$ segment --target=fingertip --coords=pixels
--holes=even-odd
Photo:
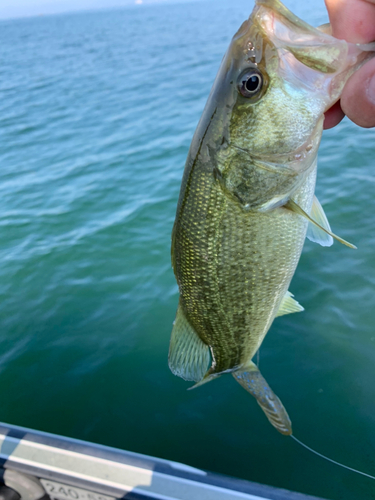
[[[340,101],[337,101],[331,108],[326,111],[324,118],[323,128],[328,129],[332,128],[342,121],[345,115],[341,108],[340,103]]]
[[[367,63],[359,70],[351,76],[344,88],[341,98],[341,107],[343,111],[353,122],[362,127],[368,128],[375,127],[375,60],[372,60]]]

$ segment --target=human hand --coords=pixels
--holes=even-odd
[[[345,86],[340,100],[325,113],[324,129],[331,128],[338,124],[346,114],[357,125],[368,128],[375,127],[375,58],[368,62],[351,76]],[[375,0],[325,0],[332,29],[333,36],[354,43],[367,43],[375,40]]]

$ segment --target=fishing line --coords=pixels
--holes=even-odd
[[[293,435],[290,435],[291,439],[292,438],[298,443],[305,448],[311,452],[324,459],[334,464],[349,470],[353,472],[357,473],[372,479],[375,479],[375,477],[371,475],[355,469],[348,466],[340,463],[316,451],[305,444],[298,439]]]

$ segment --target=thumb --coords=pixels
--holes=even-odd
[[[356,124],[363,127],[375,127],[375,60],[371,60],[351,76],[344,88],[341,98],[340,105],[330,109],[326,115],[326,128],[336,125],[342,118],[344,113]],[[332,28],[332,36],[354,43],[367,43],[375,40],[375,0],[325,0]]]
[[[341,98],[341,107],[344,113],[355,123],[360,126],[368,128],[375,127],[375,59],[372,59],[350,77],[344,88]]]

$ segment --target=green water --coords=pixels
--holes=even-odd
[[[170,236],[183,168],[189,144],[223,54],[234,32],[253,7],[247,1],[188,3],[5,21],[0,23],[0,234],[0,420],[186,463],[193,466],[332,499],[375,499],[375,481],[347,472],[308,453],[289,438],[279,435],[270,425],[254,400],[229,375],[191,392],[186,390],[189,384],[171,374],[167,365],[168,341],[179,297],[170,264]],[[291,289],[306,312],[276,319],[260,350],[261,371],[289,411],[296,437],[334,459],[375,475],[375,310],[374,306],[375,272],[374,246],[375,133],[346,122],[324,134],[320,155],[317,195],[324,206],[334,232],[359,246],[356,252],[336,243],[327,249],[307,241]],[[316,0],[305,5],[288,2],[295,12],[314,24],[326,22],[323,3]]]

